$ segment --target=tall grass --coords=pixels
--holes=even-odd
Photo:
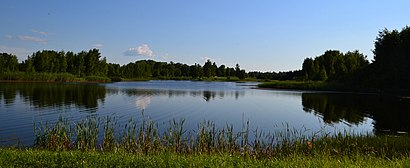
[[[316,157],[307,157],[303,155],[295,155],[283,158],[279,157],[268,159],[250,159],[240,156],[227,154],[205,155],[181,155],[168,153],[164,153],[157,155],[152,155],[132,154],[125,152],[118,152],[72,151],[55,151],[32,149],[23,150],[19,149],[8,149],[0,148],[0,163],[1,167],[156,167],[154,168],[163,167],[224,167],[222,168],[231,167],[369,167],[373,168],[398,167],[410,167],[410,157],[388,159],[384,158],[360,155],[337,157],[318,156]]]
[[[85,79],[86,81],[95,82],[111,82],[111,78],[98,76],[86,76]]]
[[[22,72],[3,72],[1,73],[0,74],[0,80],[20,81],[33,81],[52,82],[67,82],[80,81],[85,79],[78,78],[74,75],[67,73],[38,73],[34,72],[30,73]]]
[[[265,82],[258,85],[258,87],[265,88],[287,89],[307,90],[332,90],[336,88],[338,88],[338,86],[334,86],[334,85],[329,83],[318,81],[271,81],[269,82]]]
[[[41,72],[43,73],[33,72],[28,73],[26,72],[1,72],[0,75],[0,80],[15,81],[30,81],[51,82],[101,82],[109,82],[113,81],[111,79],[107,77],[91,76],[87,76],[83,78],[80,78],[72,74],[68,73],[49,73]]]
[[[49,122],[44,123],[46,124],[41,124],[38,126],[34,125],[34,131],[36,135],[35,144],[35,146],[42,148],[54,150],[62,150],[71,149],[73,146],[73,131],[67,119],[63,119],[61,116],[56,123],[51,126],[50,127]]]
[[[168,153],[185,155],[218,154],[222,155],[226,154],[243,156],[249,158],[259,159],[263,158],[286,157],[296,155],[307,156],[334,156],[347,157],[355,155],[361,155],[392,158],[404,156],[408,156],[410,151],[410,136],[406,135],[400,136],[392,136],[384,135],[380,136],[366,135],[353,136],[346,133],[333,134],[325,133],[319,133],[311,135],[304,135],[305,131],[299,131],[288,127],[281,131],[271,133],[258,130],[249,130],[249,121],[244,122],[241,131],[235,133],[232,125],[227,125],[220,129],[211,121],[205,121],[199,124],[195,131],[189,131],[184,128],[185,119],[169,121],[167,129],[162,132],[159,131],[158,126],[155,122],[148,118],[144,117],[140,123],[132,119],[122,127],[112,118],[108,117],[103,120],[92,118],[72,123],[65,119],[60,118],[55,124],[41,124],[36,126],[36,137],[35,148],[54,150],[58,151],[65,150],[100,151],[106,152],[111,151],[117,152],[122,151],[147,155]],[[100,125],[103,129],[103,136],[99,136],[99,131]],[[121,127],[122,131],[115,131]]]
[[[340,91],[359,92],[365,92],[372,93],[379,92],[379,90],[372,88],[360,86],[351,85],[338,82],[328,81],[294,81],[296,80],[290,81],[279,81],[275,80],[277,81],[272,81],[266,82],[259,84],[258,85],[259,88],[269,88],[280,89],[301,90],[307,90],[328,91]]]

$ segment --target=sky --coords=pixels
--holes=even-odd
[[[102,57],[106,57],[108,62],[117,63],[122,65],[139,60],[149,59],[160,61],[185,63],[189,65],[196,63],[203,65],[207,58],[219,65],[223,64],[232,67],[237,63],[244,69],[248,71],[284,71],[301,69],[304,58],[318,56],[331,49],[343,52],[358,50],[367,56],[370,61],[373,57],[372,51],[378,32],[386,28],[390,30],[396,29],[400,30],[410,23],[410,1],[406,0],[335,0],[331,1],[319,0],[300,1],[292,0],[281,1],[269,0],[208,0],[204,1],[184,0],[123,0],[119,1],[107,0],[43,0],[39,1],[23,0],[2,0],[0,4],[0,51],[16,55],[21,62],[34,52],[42,50],[72,51],[77,52],[98,48],[101,53]]]

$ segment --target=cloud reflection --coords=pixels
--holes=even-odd
[[[150,105],[151,101],[151,96],[140,96],[135,99],[135,103],[136,107],[140,110],[144,110]]]

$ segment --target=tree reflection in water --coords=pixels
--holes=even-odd
[[[13,104],[16,98],[18,97],[23,99],[23,101],[28,102],[36,108],[63,107],[68,107],[72,105],[88,109],[94,109],[94,112],[98,107],[98,101],[104,102],[106,94],[106,90],[105,87],[94,84],[75,84],[53,83],[8,83],[6,84],[2,83],[0,89],[0,101],[4,101],[5,105]]]
[[[374,122],[374,128],[376,133],[381,133],[386,131],[391,132],[403,131],[408,132],[410,131],[410,125],[407,120],[410,116],[410,100],[406,99],[389,96],[384,96],[369,94],[359,94],[337,93],[302,93],[302,103],[304,112],[313,113],[322,116],[324,122],[329,124],[333,123],[337,123],[342,121],[351,124],[358,125],[364,121],[366,117],[372,118]]]

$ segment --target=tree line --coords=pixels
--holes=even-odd
[[[369,83],[373,84],[377,87],[382,89],[387,88],[399,88],[410,89],[410,74],[409,76],[410,68],[410,27],[406,26],[401,31],[395,30],[390,31],[386,29],[379,32],[378,36],[375,41],[374,58],[372,65],[369,67],[369,71],[375,73],[369,73],[368,78]]]
[[[302,65],[303,80],[321,81],[334,80],[342,82],[348,80],[351,76],[369,65],[369,62],[363,54],[356,50],[352,52],[350,51],[343,53],[337,50],[327,50],[324,54],[314,58],[306,58]]]
[[[380,31],[374,43],[374,57],[371,64],[363,54],[358,51],[350,51],[343,53],[337,50],[327,50],[321,55],[311,58],[306,58],[303,62],[301,70],[281,72],[250,72],[248,73],[237,64],[235,67],[228,67],[224,65],[217,66],[215,62],[207,60],[202,67],[200,64],[189,65],[180,63],[169,62],[159,62],[151,60],[141,60],[123,65],[111,63],[107,63],[106,58],[102,58],[98,49],[92,49],[88,51],[82,51],[78,53],[59,51],[45,50],[36,52],[29,56],[23,62],[19,63],[16,56],[5,53],[0,53],[0,73],[5,72],[14,72],[18,71],[27,72],[69,73],[79,77],[90,76],[116,77],[125,78],[150,78],[171,79],[177,77],[181,77],[191,79],[206,77],[237,77],[241,79],[248,77],[260,79],[275,80],[329,81],[334,81],[345,84],[382,89],[410,89],[410,52],[410,27],[406,26],[401,30],[386,30]]]
[[[180,63],[169,62],[159,62],[152,60],[140,60],[123,65],[112,63],[108,63],[105,57],[102,58],[98,49],[92,49],[88,51],[82,51],[78,53],[60,51],[46,50],[36,52],[20,63],[15,55],[4,53],[0,53],[0,73],[5,72],[26,72],[65,73],[69,73],[79,77],[94,76],[117,78],[126,78],[130,79],[141,78],[159,78],[170,79],[178,77],[193,78],[193,79],[205,77],[237,77],[242,80],[248,76],[245,70],[240,68],[239,63],[233,68],[223,65],[217,66],[216,63],[209,60],[206,61],[202,67],[200,64],[189,65]]]
[[[327,50],[321,55],[311,58],[307,58],[303,61],[301,70],[282,72],[248,72],[249,76],[261,79],[288,80],[315,81],[335,82],[351,86],[369,88],[373,88],[381,90],[386,89],[410,89],[410,75],[407,74],[410,72],[410,27],[406,26],[400,30],[389,30],[385,29],[379,32],[374,43],[373,58],[370,63],[366,56],[356,50],[343,53],[337,50]]]
[[[410,71],[410,27],[406,26],[400,30],[389,30],[385,29],[380,31],[374,43],[374,48],[373,52],[374,56],[372,62],[367,61],[366,57],[357,51],[342,53],[336,50],[328,50],[323,55],[313,58],[306,58],[303,63],[302,68],[303,78],[304,80],[327,81],[335,81],[342,83],[366,87],[376,88],[381,90],[386,89],[410,89],[410,75],[408,74]]]

